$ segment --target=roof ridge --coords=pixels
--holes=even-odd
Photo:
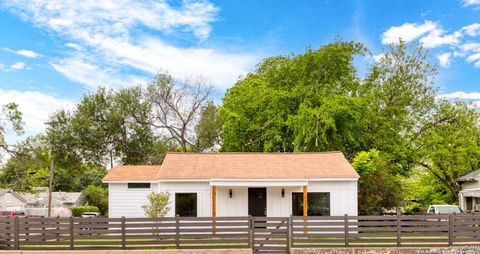
[[[193,154],[204,155],[208,155],[229,154],[264,154],[268,155],[287,154],[291,155],[300,154],[321,154],[338,153],[342,154],[342,152],[340,151],[333,151],[313,152],[209,152],[205,153],[191,152],[180,152],[168,151],[170,152],[166,152],[166,154],[182,154],[189,155]]]

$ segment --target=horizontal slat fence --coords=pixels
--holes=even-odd
[[[293,248],[351,247],[440,247],[458,245],[480,244],[480,215],[465,215],[409,215],[387,216],[335,216],[307,217],[295,216],[291,217],[291,240]]]
[[[162,218],[158,219],[146,218],[8,218],[0,219],[0,249],[19,249],[24,250],[33,249],[37,250],[96,249],[179,249],[250,248],[250,217],[218,217],[214,220],[205,217],[191,218],[178,217],[176,218]]]
[[[396,247],[432,247],[480,244],[480,215],[464,214],[460,215],[414,215],[384,216],[332,216],[253,217],[189,217],[163,218],[159,219],[143,218],[0,218],[0,249],[22,250],[113,249],[179,249],[252,248],[255,252],[287,250],[291,248],[356,247]]]

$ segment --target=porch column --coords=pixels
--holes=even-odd
[[[308,194],[307,196],[308,191],[307,186],[303,186],[303,216],[307,216],[308,214]]]
[[[213,185],[212,188],[212,234],[216,234],[216,200],[216,196],[217,186]]]
[[[212,217],[215,218],[216,216],[216,196],[217,186],[213,185],[215,186],[212,186]]]
[[[308,190],[307,186],[303,186],[303,208],[304,224],[305,222],[304,229],[304,234],[307,235],[308,233],[306,222],[307,222],[306,216],[308,215]]]

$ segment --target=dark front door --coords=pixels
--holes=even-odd
[[[266,215],[266,206],[267,202],[266,197],[266,188],[249,188],[248,191],[248,212],[250,216],[265,217]]]

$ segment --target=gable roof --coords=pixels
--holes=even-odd
[[[52,199],[56,200],[61,203],[63,204],[68,203],[74,203],[78,202],[82,195],[82,193],[80,192],[52,192]],[[48,191],[41,191],[43,192],[33,193],[25,193],[21,195],[26,201],[29,204],[36,204],[44,201],[48,201]]]
[[[0,189],[0,197],[7,193],[10,193],[21,201],[23,202],[27,202],[26,201],[22,196],[11,189]]]
[[[359,176],[341,152],[324,152],[320,153],[167,153],[161,166],[119,166],[112,169],[103,180],[108,181],[150,181],[166,179],[311,179],[334,178],[359,178]]]
[[[455,181],[460,182],[473,181],[480,180],[480,170],[476,170],[476,171],[471,172],[462,177],[459,178]]]

